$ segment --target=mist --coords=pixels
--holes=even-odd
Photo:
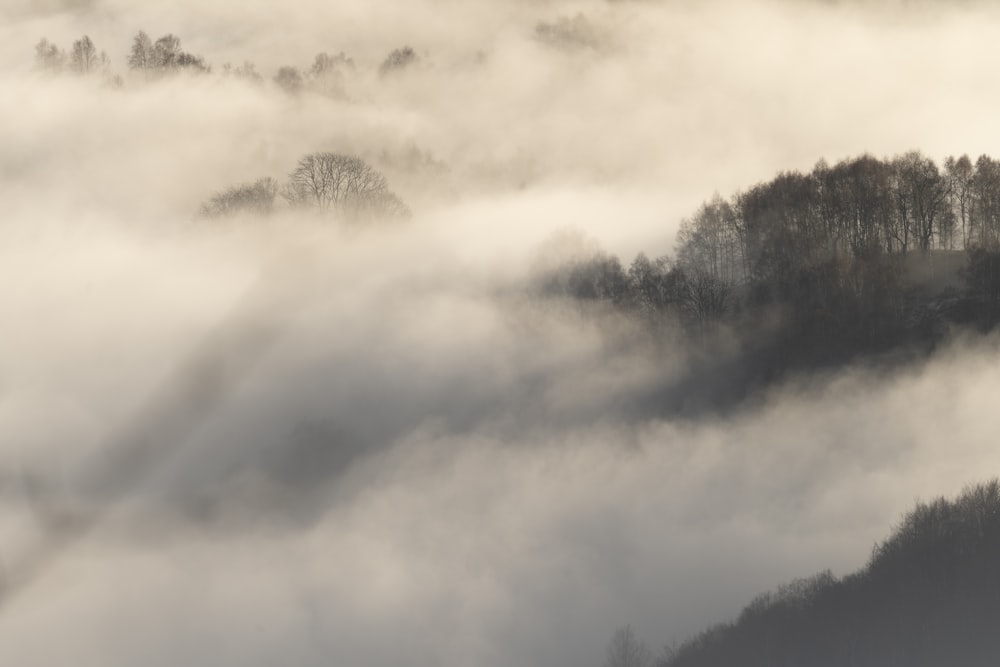
[[[995,9],[986,4],[888,3],[502,1],[374,3],[175,2],[166,7],[122,0],[15,2],[0,9],[0,191],[0,557],[7,593],[0,602],[0,664],[214,665],[599,665],[613,629],[628,623],[656,650],[733,615],[759,591],[824,568],[841,575],[864,564],[874,544],[915,500],[953,492],[998,470],[991,395],[1000,379],[997,339],[956,335],[930,359],[889,371],[856,366],[791,378],[731,412],[678,416],[639,400],[684,378],[692,362],[682,343],[653,337],[623,315],[540,298],[530,289],[539,270],[584,246],[624,255],[671,253],[680,222],[715,192],[733,192],[785,171],[862,153],[1000,153],[991,49],[1000,31]],[[378,166],[413,213],[410,220],[362,227],[337,224],[293,211],[215,221],[197,217],[200,203],[232,183],[287,175],[301,156],[314,151],[353,153]],[[184,48],[213,64],[213,74],[141,81],[124,64],[137,30],[180,36]],[[33,48],[42,36],[65,48],[87,33],[125,85],[33,70]],[[279,66],[306,68],[321,51],[344,52],[356,61],[340,97],[284,94],[271,80]],[[258,87],[220,75],[222,64],[250,60],[265,79]],[[391,76],[377,75],[388,53],[412,45],[418,62]]]

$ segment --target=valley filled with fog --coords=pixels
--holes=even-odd
[[[129,0],[15,1],[0,8],[0,577],[0,665],[217,665],[601,665],[613,631],[629,623],[654,653],[734,614],[759,592],[827,568],[838,576],[856,570],[913,501],[955,492],[1000,471],[994,399],[1000,376],[1000,340],[956,327],[928,355],[887,367],[858,362],[787,374],[734,404],[684,410],[706,354],[726,354],[728,338],[706,352],[676,326],[648,327],[619,309],[544,294],[539,282],[557,266],[594,252],[673,256],[681,224],[717,192],[726,197],[785,172],[863,154],[1000,155],[992,61],[1000,17],[989,5],[936,3],[434,0],[410,2],[176,2],[165,8]],[[294,204],[286,183],[304,155],[355,155],[381,174],[406,213],[347,220]],[[139,29],[155,39],[171,33],[210,70],[144,75],[126,60]],[[280,193],[268,215],[205,215],[213,194],[269,176]],[[84,34],[108,57],[92,77],[40,67],[35,48],[42,38],[68,53]],[[309,72],[320,53],[345,55],[330,78]],[[274,75],[287,66],[302,74],[297,86]],[[250,61],[260,80],[232,74]]]

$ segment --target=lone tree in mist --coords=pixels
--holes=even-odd
[[[351,219],[381,215],[391,217],[405,216],[408,211],[403,203],[389,190],[385,176],[358,157],[339,153],[320,152],[307,155],[301,158],[291,174],[283,195],[290,204],[315,208],[322,212],[335,212]]]
[[[99,55],[93,41],[85,35],[73,43],[70,58],[70,67],[73,72],[80,74],[88,74],[94,71],[103,64],[106,64],[107,58],[103,53]]]
[[[618,629],[614,634],[608,645],[604,667],[649,667],[652,662],[651,654],[644,643],[636,638],[630,624]]]
[[[155,68],[153,50],[153,44],[148,34],[140,30],[133,39],[133,44],[131,50],[127,59],[127,63],[130,69],[142,71],[146,72]]]

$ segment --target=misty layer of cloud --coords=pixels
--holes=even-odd
[[[853,571],[914,498],[949,493],[997,471],[990,398],[1000,376],[996,342],[958,338],[926,364],[887,375],[856,368],[775,388],[741,413],[695,420],[668,416],[648,399],[684,378],[691,361],[666,333],[659,339],[623,316],[530,296],[533,275],[577,237],[622,255],[670,252],[679,221],[714,191],[730,192],[789,169],[863,152],[1000,153],[990,50],[998,24],[988,8],[866,11],[857,4],[581,2],[268,3],[180,2],[164,6],[116,0],[11,4],[0,37],[0,121],[0,499],[0,557],[10,582],[35,555],[46,559],[0,608],[0,663],[31,666],[83,662],[113,666],[178,664],[539,665],[600,664],[606,638],[628,621],[651,646],[683,639],[781,581],[823,569]],[[214,192],[265,176],[284,179],[300,157],[315,150],[357,154],[378,167],[415,214],[409,222],[358,230],[286,211],[267,219],[198,220],[195,212]],[[214,66],[214,74],[141,81],[124,66],[131,38],[141,28],[156,36],[171,32]],[[108,53],[124,87],[32,70],[33,47],[42,36],[66,48],[84,32]],[[344,51],[357,63],[340,96],[286,93],[269,80],[281,65],[308,69],[316,53]],[[221,76],[221,64],[253,60],[266,80],[259,87]],[[420,60],[387,78],[377,74],[388,53],[410,44]],[[137,442],[155,455],[130,460]]]

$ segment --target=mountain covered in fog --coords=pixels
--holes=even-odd
[[[665,667],[821,667],[905,665],[915,667],[950,665],[973,667],[993,665],[1000,654],[1000,635],[996,631],[1000,610],[1000,484],[995,480],[968,488],[953,501],[941,498],[915,506],[900,522],[889,537],[875,546],[868,564],[859,571],[839,579],[828,572],[792,582],[754,599],[733,622],[716,625],[678,647],[660,662]]]

